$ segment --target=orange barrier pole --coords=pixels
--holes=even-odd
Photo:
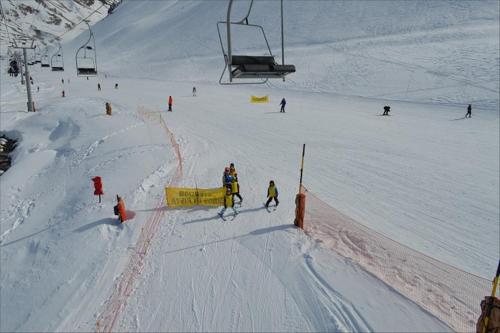
[[[296,211],[294,225],[301,229],[304,229],[304,225],[303,227],[304,222],[305,210],[305,205],[306,195],[303,193],[298,193],[296,196],[296,201],[295,199],[296,207]]]
[[[296,207],[294,224],[301,229],[304,229],[303,225],[305,213],[305,201],[306,197],[304,193],[303,192],[302,180],[303,176],[303,171],[305,151],[305,144],[303,144],[302,157],[301,162],[300,177],[299,188],[299,192],[296,197],[295,201]]]

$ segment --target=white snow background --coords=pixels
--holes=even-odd
[[[140,273],[131,281],[130,290],[112,326],[117,331],[446,331],[450,328],[385,283],[292,227],[302,144],[307,144],[304,180],[308,189],[344,214],[374,230],[445,263],[490,280],[499,257],[499,3],[493,1],[285,1],[286,62],[297,66],[297,73],[269,85],[224,87],[217,84],[224,65],[215,22],[225,19],[227,1],[126,1],[112,14],[93,26],[97,44],[99,77],[87,79],[75,77],[74,51],[88,38],[87,32],[64,44],[65,73],[54,73],[36,66],[30,70],[40,93],[33,93],[38,112],[27,114],[25,88],[6,74],[6,63],[2,61],[0,130],[20,140],[13,154],[13,167],[0,177],[1,222],[0,227],[0,331],[93,331],[106,311],[133,258],[140,260]],[[230,161],[236,164],[244,203],[237,218],[222,222],[214,209],[157,209],[167,183],[191,187],[219,187],[222,170]],[[263,25],[279,62],[280,58],[279,1],[256,1],[249,21]],[[280,192],[280,207],[270,213],[262,208],[268,182],[275,179]],[[126,208],[136,213],[134,218],[119,226],[112,210],[116,193],[124,197]],[[253,35],[242,31],[236,37],[239,50],[260,53],[264,44]],[[93,195],[92,176],[102,176],[105,195],[101,205]],[[177,177],[179,163],[169,134],[158,120],[159,114],[179,145],[183,168],[182,177]],[[138,242],[149,229],[155,231],[145,253],[138,253]],[[249,104],[250,95],[270,95],[270,104]],[[234,17],[242,16],[248,2],[238,1]],[[288,100],[286,115],[278,113],[281,97]],[[174,112],[166,113],[167,96],[174,97]],[[468,103],[473,105],[472,119],[462,119]],[[379,117],[385,104],[391,105],[391,117]],[[105,116],[104,103],[113,104],[113,117]],[[191,87],[197,86],[198,97],[191,97]]]

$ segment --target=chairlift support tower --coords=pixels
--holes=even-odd
[[[16,49],[21,49],[23,50],[23,54],[25,70],[25,76],[27,95],[27,106],[28,112],[34,112],[33,105],[31,89],[31,85],[30,76],[28,68],[27,55],[27,49],[35,50],[36,46],[34,46],[34,40],[31,40],[30,44],[27,40],[19,40],[19,45],[16,40],[13,40],[13,44],[14,44],[13,48]]]

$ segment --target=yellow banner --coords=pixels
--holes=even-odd
[[[168,207],[180,207],[203,206],[223,206],[224,204],[225,188],[208,189],[190,188],[178,188],[169,187],[165,188],[166,198],[166,203]]]
[[[269,97],[268,95],[261,97],[253,96],[252,94],[251,99],[251,103],[268,103],[269,101]]]

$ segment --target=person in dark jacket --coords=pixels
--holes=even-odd
[[[285,98],[283,98],[280,103],[281,107],[280,111],[281,113],[285,113],[285,110],[286,102]]]
[[[467,112],[465,116],[465,118],[471,118],[471,114],[472,108],[470,103],[467,108]]]
[[[390,106],[384,106],[384,111],[382,115],[387,116],[389,116],[390,108]]]
[[[101,86],[99,82],[97,86],[98,87],[98,91],[101,91]]]
[[[266,208],[268,208],[270,203],[274,199],[276,206],[277,207],[279,203],[278,198],[278,190],[273,180],[271,180],[268,188],[267,195],[268,199],[265,205]]]

